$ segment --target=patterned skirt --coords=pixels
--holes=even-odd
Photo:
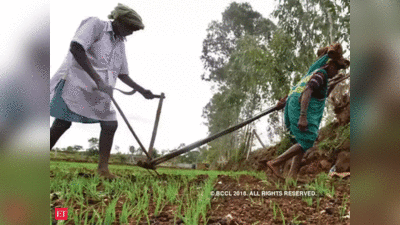
[[[94,119],[88,118],[75,113],[70,110],[67,105],[64,101],[62,97],[62,93],[65,82],[65,80],[61,79],[57,85],[55,89],[55,93],[53,99],[51,99],[50,106],[50,116],[63,120],[72,122],[89,123],[98,123],[101,121]]]

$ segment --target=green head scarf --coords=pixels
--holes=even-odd
[[[312,66],[311,65],[307,74],[308,76],[311,73],[316,72],[315,70],[319,69],[325,65],[329,63],[330,59],[328,56],[328,54],[326,54],[322,56],[316,60]],[[324,71],[322,72],[326,74],[326,72]]]
[[[118,19],[127,24],[127,25],[139,27],[140,29],[144,29],[144,24],[142,23],[142,19],[134,10],[127,6],[120,3],[119,2],[117,7],[115,7],[115,8],[108,17],[110,19]]]

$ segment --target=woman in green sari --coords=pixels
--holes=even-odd
[[[340,69],[344,69],[348,67],[350,62],[342,57],[342,48],[340,44],[334,44],[330,46],[320,49],[317,53],[319,57],[315,63],[311,66],[308,72],[290,91],[287,97],[281,100],[277,105],[279,109],[285,108],[284,118],[286,126],[291,136],[291,139],[294,145],[276,159],[267,162],[267,165],[277,177],[283,178],[279,171],[279,167],[285,162],[293,157],[292,165],[288,176],[295,178],[297,175],[301,161],[305,152],[312,147],[318,135],[319,126],[321,121],[325,105],[326,98],[333,89],[328,90],[328,80],[334,77]]]

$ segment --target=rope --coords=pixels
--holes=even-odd
[[[126,95],[133,95],[136,91],[137,90],[133,90],[129,92],[123,91],[117,88],[114,88],[114,90],[117,90]]]

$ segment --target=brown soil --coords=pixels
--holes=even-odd
[[[348,214],[350,207],[350,179],[340,181],[335,178],[328,182],[335,182],[335,194],[334,198],[327,196],[321,197],[319,207],[316,203],[317,197],[313,197],[313,203],[310,207],[301,197],[275,196],[234,196],[244,192],[249,193],[252,191],[259,194],[263,191],[283,191],[282,185],[278,190],[276,187],[276,182],[284,183],[275,179],[270,179],[266,182],[249,175],[241,175],[237,177],[232,177],[223,175],[219,175],[215,181],[214,191],[225,191],[229,192],[231,196],[218,197],[214,196],[211,201],[211,207],[208,211],[207,216],[209,220],[205,222],[201,219],[199,224],[208,224],[212,225],[223,224],[282,224],[283,220],[279,210],[274,218],[272,203],[276,204],[282,212],[286,224],[296,224],[291,222],[302,222],[299,224],[349,224],[351,219],[346,219],[340,220],[340,209],[345,194],[348,199],[346,206],[346,214]],[[161,225],[174,224],[184,224],[181,218],[174,217],[178,209],[176,205],[166,205],[158,215],[154,214],[156,203],[150,199],[149,208],[149,216],[150,224],[157,224]],[[94,199],[88,199],[89,205],[97,210],[105,209],[112,200],[105,196],[101,201]],[[121,214],[123,203],[128,200],[124,197],[120,197],[116,206],[116,222]],[[54,208],[64,206],[64,201],[53,195],[52,204],[52,212],[54,215]],[[189,183],[201,185],[209,178],[208,175],[199,175]],[[164,175],[159,179],[171,179],[178,180],[182,178],[181,176]],[[290,187],[289,190],[305,190],[304,185],[298,185],[295,187]],[[147,224],[147,219],[142,218],[138,224]],[[78,203],[74,209],[78,212],[81,209]],[[102,191],[103,187],[100,183],[97,188],[98,191]],[[129,224],[136,224],[136,219],[132,218]],[[67,224],[75,224],[70,219]],[[135,182],[135,176],[129,178]],[[94,215],[89,213],[89,220]],[[180,190],[179,196],[183,193]],[[119,224],[115,222],[112,224]]]
[[[300,197],[289,197],[273,196],[255,197],[251,198],[247,197],[231,196],[215,198],[212,201],[212,208],[209,213],[210,217],[208,224],[275,224],[282,224],[283,220],[279,213],[274,219],[272,206],[270,206],[271,202],[276,203],[282,211],[286,224],[291,224],[296,216],[298,221],[303,221],[302,224],[349,224],[349,219],[341,221],[339,209],[341,205],[344,194],[349,196],[350,192],[349,180],[338,186],[334,200],[327,197],[320,198],[319,209],[315,201],[310,207]],[[232,194],[239,190],[254,190],[255,192],[263,190],[268,191],[276,190],[274,183],[266,184],[260,180],[251,176],[242,176],[238,181],[230,177],[224,176],[219,176],[214,189],[228,191]],[[301,187],[296,190],[305,190]],[[348,207],[351,205],[348,202]]]

